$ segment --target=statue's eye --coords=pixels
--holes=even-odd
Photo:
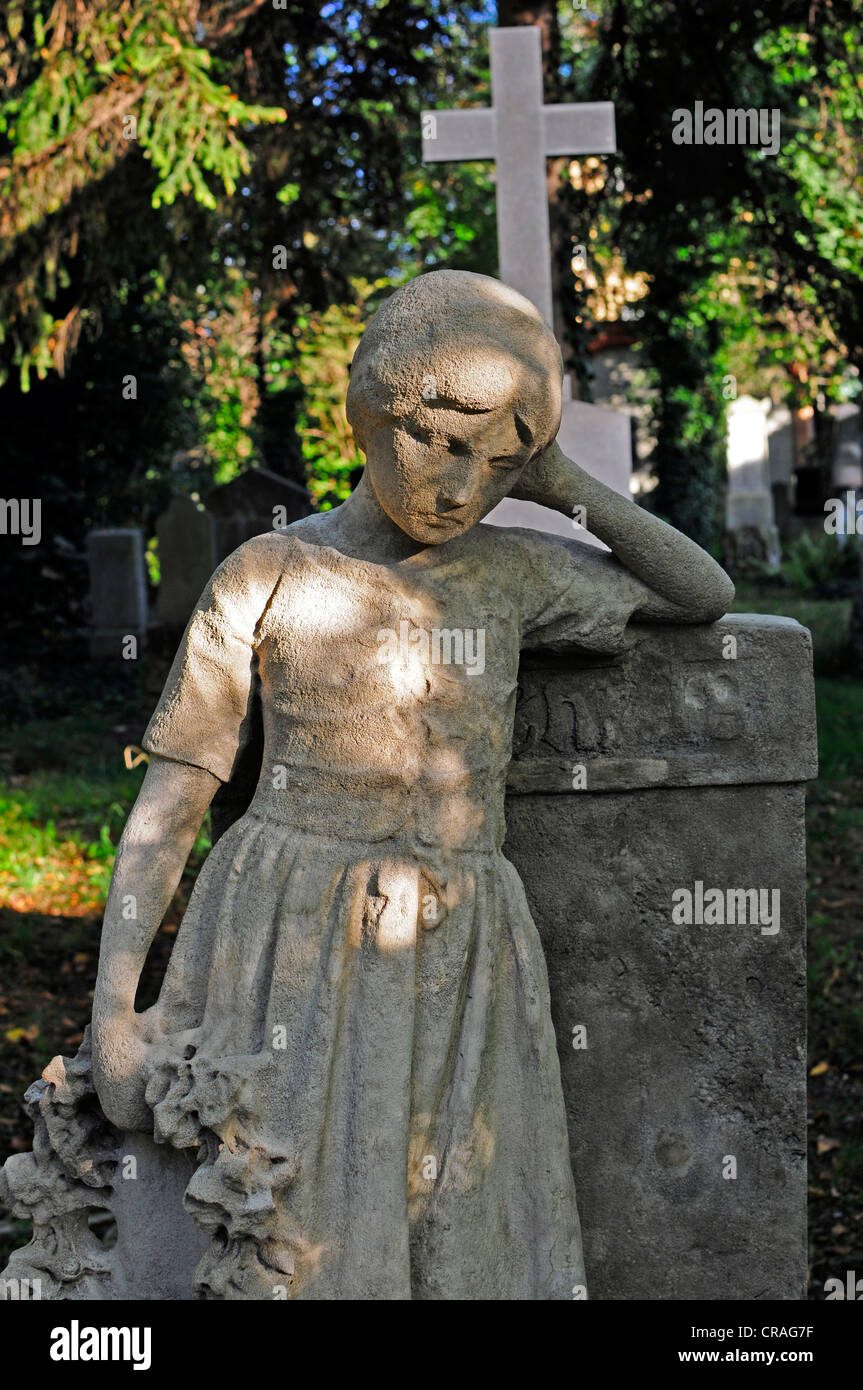
[[[409,437],[422,444],[429,444],[431,437],[429,432],[412,423],[404,423],[403,428]]]
[[[469,447],[464,441],[457,439],[453,439],[449,441],[448,448],[450,453],[455,456],[466,456],[469,452]]]
[[[490,466],[494,467],[500,471],[504,471],[514,468],[520,461],[520,456],[499,456],[489,459]]]

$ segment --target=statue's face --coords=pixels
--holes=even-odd
[[[420,544],[435,545],[452,539],[480,521],[510,491],[536,448],[527,426],[517,421],[511,407],[496,407],[479,412],[420,405],[405,415],[383,410],[364,416],[361,441],[367,456],[366,472],[381,506],[393,522]]]

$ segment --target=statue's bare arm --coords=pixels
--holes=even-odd
[[[176,889],[209,804],[221,784],[214,774],[152,754],[145,778],[127,822],[118,849],[104,919],[92,1021],[94,1083],[105,1114],[117,1126],[124,1129],[147,1128],[152,1119],[143,1099],[141,1063],[150,1036],[146,1014],[136,1014],[134,1005],[137,986],[147,953]]]
[[[573,517],[576,506],[585,508],[584,527],[610,547],[617,559],[653,592],[637,613],[640,620],[672,622],[712,622],[728,611],[734,598],[734,584],[721,566],[694,541],[588,474],[562,452],[555,441],[524,470],[510,495],[551,507]]]

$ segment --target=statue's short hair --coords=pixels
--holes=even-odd
[[[388,411],[407,416],[420,406],[475,412],[502,406],[512,408],[520,436],[530,438],[538,450],[552,441],[559,427],[563,368],[559,348],[550,328],[532,303],[503,283],[485,275],[442,269],[419,276],[395,292],[371,318],[352,363],[346,406],[348,418],[362,442],[362,416]]]

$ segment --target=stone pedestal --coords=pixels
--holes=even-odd
[[[739,614],[707,628],[633,628],[633,645],[622,658],[523,663],[514,760],[510,772],[505,852],[522,876],[547,956],[591,1297],[597,1299],[804,1299],[806,1259],[805,885],[804,782],[817,772],[810,634],[792,620]],[[729,890],[765,890],[764,903],[779,906],[774,922],[681,924],[688,889],[695,909],[710,889]]]

